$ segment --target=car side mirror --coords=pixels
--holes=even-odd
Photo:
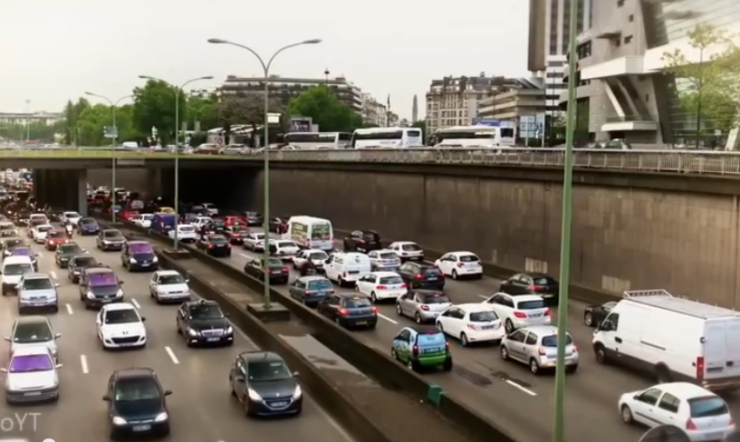
[[[124,285],[124,281],[119,281],[119,285]]]
[[[141,319],[143,323],[144,322],[146,321],[146,317],[142,317]]]
[[[634,394],[633,399],[638,400],[639,400],[639,399],[641,395],[641,393],[639,393],[635,395]]]
[[[63,367],[63,364],[56,364],[55,367],[57,369],[59,369]]]
[[[103,401],[110,401],[111,399],[109,395],[104,395],[102,398]]]
[[[229,316],[230,318],[230,313],[224,313],[224,316],[228,318]]]
[[[190,281],[190,279],[185,279],[185,283],[188,284]]]
[[[60,287],[60,283],[56,282],[54,284],[55,288],[56,288]]]
[[[301,374],[297,371],[293,372],[292,375],[296,377],[300,375]]]
[[[168,396],[172,394],[172,391],[170,390],[165,390],[164,392],[164,396]]]
[[[55,335],[55,339],[58,339],[62,337],[62,333],[56,333]]]

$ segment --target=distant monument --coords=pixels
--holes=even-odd
[[[410,122],[414,123],[418,121],[418,100],[417,95],[414,95],[412,105],[412,121]]]

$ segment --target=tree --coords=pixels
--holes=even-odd
[[[312,118],[313,124],[317,124],[322,132],[351,132],[362,126],[362,119],[350,107],[343,103],[331,89],[324,85],[320,85],[312,87],[291,101],[288,107],[288,114],[291,116],[302,116]]]
[[[710,25],[703,24],[697,26],[688,33],[689,43],[698,57],[687,56],[680,48],[663,55],[667,73],[674,76],[677,82],[680,103],[685,110],[695,118],[696,143],[698,147],[703,129],[718,129],[726,133],[737,124],[740,108],[740,80],[735,73],[740,66],[740,48],[725,32]]]
[[[423,142],[426,143],[427,139],[428,139],[428,135],[426,132],[426,123],[424,120],[420,120],[411,124],[411,127],[417,128],[421,130]]]
[[[194,129],[196,122],[200,123],[201,130],[206,131],[217,126],[219,121],[217,110],[218,99],[213,95],[208,97],[194,96],[190,96],[187,101],[187,117],[188,127]]]
[[[255,139],[258,134],[258,127],[264,125],[264,95],[261,93],[250,93],[244,95],[228,96],[221,99],[216,106],[216,114],[219,125],[223,129],[224,137],[224,143],[228,144],[230,142],[232,125],[248,125],[252,127],[250,145],[255,147]],[[270,99],[268,107],[270,113],[282,113],[283,110],[282,105],[277,99]]]
[[[64,120],[65,124],[64,133],[64,144],[81,144],[78,139],[78,120],[83,111],[90,106],[89,101],[84,98],[80,98],[75,104],[70,100],[65,107],[64,114]]]
[[[153,127],[157,129],[158,135],[164,143],[173,138],[175,130],[175,107],[177,92],[177,88],[165,82],[154,80],[149,80],[144,87],[138,87],[134,89],[133,122],[136,129],[143,134],[150,134]],[[187,121],[187,102],[185,94],[181,93],[179,99],[180,121]]]

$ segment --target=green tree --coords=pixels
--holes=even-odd
[[[352,132],[357,128],[362,127],[362,119],[350,107],[343,103],[331,89],[324,85],[321,85],[312,87],[291,101],[288,107],[288,116],[302,116],[312,118],[313,124],[317,124],[322,132]]]
[[[112,126],[112,118],[110,106],[102,104],[97,104],[85,108],[77,118],[76,130],[78,138],[78,144],[82,146],[104,146],[109,144],[111,140],[104,137],[104,126]]]
[[[188,127],[192,129],[195,127],[196,122],[199,122],[202,131],[206,131],[218,126],[219,122],[217,105],[219,104],[217,98],[213,95],[208,97],[190,96],[187,101],[187,108],[188,106],[187,117]]]
[[[225,143],[231,142],[231,126],[236,125],[248,125],[252,127],[250,145],[254,146],[258,128],[264,124],[264,95],[260,93],[250,93],[245,95],[235,96],[228,96],[221,99],[216,106],[216,116],[219,126],[223,128]],[[268,107],[269,112],[274,113],[282,113],[284,110],[281,102],[277,99],[270,99]]]
[[[695,121],[696,143],[698,147],[703,130],[718,129],[726,133],[737,124],[740,108],[740,79],[737,75],[737,70],[740,66],[740,48],[726,33],[710,25],[701,24],[697,26],[688,33],[689,44],[698,55],[698,60],[688,56],[680,48],[663,55],[667,73],[674,76],[677,81],[679,100],[683,108]]]
[[[158,135],[165,143],[174,138],[175,124],[175,107],[177,92],[177,88],[165,82],[154,80],[149,80],[144,87],[138,87],[134,89],[133,122],[136,129],[142,134],[150,134],[153,127],[157,129]],[[179,97],[180,121],[187,121],[188,109],[186,95],[181,93]]]
[[[78,120],[83,111],[90,106],[89,101],[84,98],[80,98],[75,104],[70,100],[65,107],[63,115],[64,127],[64,138],[63,142],[66,144],[81,144],[78,140]]]

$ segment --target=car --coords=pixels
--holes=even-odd
[[[369,251],[382,249],[381,239],[378,232],[373,230],[354,230],[343,240],[344,250],[347,252],[357,252],[368,253]]]
[[[243,269],[245,273],[260,280],[263,280],[265,273],[269,273],[270,284],[287,284],[290,276],[290,270],[281,260],[274,258],[270,258],[265,262],[264,258],[255,258],[246,262]]]
[[[325,277],[312,275],[313,276],[303,276],[298,278],[291,283],[289,287],[289,295],[294,299],[310,307],[315,307],[327,296],[335,292],[332,282]]]
[[[199,235],[194,226],[187,224],[177,224],[176,228],[171,229],[167,233],[168,236],[173,239],[177,236],[178,241],[185,243],[194,243],[199,240]]]
[[[17,247],[11,250],[10,255],[5,258],[4,261],[11,257],[28,257],[30,260],[35,270],[38,270],[38,254],[34,250],[29,247],[25,246],[26,247]]]
[[[246,230],[246,222],[243,218],[239,216],[229,215],[230,216],[225,216],[223,219],[226,226],[227,227],[232,227],[237,226],[244,227]]]
[[[584,313],[584,324],[589,327],[596,327],[606,318],[613,308],[617,305],[617,301],[609,301],[599,305],[592,305],[585,308]]]
[[[212,216],[218,216],[219,214],[219,210],[218,208],[215,204],[207,202],[206,203],[202,203],[201,206]]]
[[[297,373],[292,373],[283,359],[275,353],[259,351],[249,351],[238,354],[230,368],[229,379],[231,390],[231,395],[241,403],[247,416],[288,415],[299,415],[302,411],[303,395],[302,390],[296,378]]]
[[[334,293],[325,297],[317,306],[317,312],[325,316],[340,326],[348,328],[353,327],[365,327],[371,329],[375,329],[378,318],[378,312],[377,307],[373,306],[369,298],[359,293]]]
[[[229,240],[230,244],[237,245],[244,245],[244,237],[250,232],[247,228],[242,225],[237,224],[233,224],[226,227],[223,234]]]
[[[96,243],[97,248],[103,251],[121,251],[126,240],[122,232],[116,229],[104,229],[97,234]]]
[[[40,224],[30,229],[30,236],[36,244],[44,244],[46,237],[48,233],[54,230],[53,226],[49,224]]]
[[[228,320],[228,315],[222,312],[218,304],[214,301],[200,299],[196,301],[184,302],[178,310],[177,317],[177,331],[183,338],[187,346],[200,345],[232,345],[234,342],[234,330]]]
[[[354,252],[338,252],[331,254],[325,262],[323,267],[325,276],[329,279],[335,282],[340,286],[354,286],[357,281],[363,276],[371,272],[371,266],[369,258],[365,254]]]
[[[424,261],[424,251],[417,243],[409,241],[397,241],[388,245],[387,249],[392,250],[400,259],[403,262],[410,260],[422,262]]]
[[[260,252],[264,251],[264,246],[266,235],[260,232],[250,232],[244,237],[243,242],[243,248],[256,252]]]
[[[59,300],[57,289],[59,285],[51,276],[45,273],[27,273],[22,276],[17,288],[18,313],[22,314],[29,310],[50,310],[55,313],[58,312]]]
[[[213,220],[210,216],[197,216],[195,217],[194,217],[190,220],[188,222],[197,229],[199,230],[204,226],[206,226],[212,224]]]
[[[460,279],[467,277],[480,279],[483,275],[483,270],[480,259],[475,253],[464,251],[450,252],[445,254],[435,261],[435,266],[440,269],[443,275],[452,277],[454,279]]]
[[[16,237],[19,233],[17,228],[12,222],[8,221],[0,221],[0,238],[12,237]]]
[[[14,321],[10,336],[6,336],[5,340],[10,343],[10,354],[22,348],[43,346],[47,348],[55,360],[58,361],[58,347],[56,341],[62,336],[61,333],[55,333],[50,321],[45,316],[23,316],[19,317]]]
[[[409,261],[402,264],[399,269],[398,273],[407,285],[411,289],[422,288],[443,291],[445,284],[445,278],[441,271],[434,265],[412,261]]]
[[[246,222],[247,226],[251,227],[252,226],[262,226],[264,222],[264,219],[262,214],[258,212],[252,211],[246,211],[241,213],[243,217]]]
[[[122,289],[123,281],[120,281],[114,271],[106,266],[85,268],[81,271],[79,279],[79,291],[80,299],[84,304],[86,309],[101,307],[108,304],[118,302],[122,302],[124,298],[124,293]]]
[[[67,267],[68,271],[68,278],[75,284],[79,283],[81,273],[83,269],[100,266],[99,265],[98,261],[92,256],[88,254],[79,254],[71,257],[68,261]]]
[[[437,317],[435,322],[438,329],[448,335],[459,340],[464,347],[483,342],[489,342],[500,343],[504,337],[506,333],[501,320],[495,312],[490,304],[474,303],[465,303],[451,306]]]
[[[289,217],[270,217],[268,224],[269,231],[277,234],[281,234],[287,231]]]
[[[152,271],[158,269],[158,259],[151,244],[147,241],[133,240],[124,243],[121,255],[121,260],[122,266],[131,272],[138,270]]]
[[[374,272],[361,276],[356,282],[356,291],[370,297],[373,304],[383,301],[391,300],[395,301],[401,296],[407,293],[408,289],[406,284],[400,276],[394,272]]]
[[[42,213],[28,213],[28,215],[29,225],[34,226],[42,224],[49,224],[50,222],[46,214]],[[20,213],[24,211],[19,212]]]
[[[188,285],[189,281],[178,272],[174,270],[158,270],[153,273],[149,283],[149,288],[150,296],[158,303],[179,303],[190,300],[192,295]]]
[[[17,248],[22,247],[28,248],[28,244],[26,242],[23,238],[10,238],[3,241],[3,258],[7,257],[11,255],[13,250]]]
[[[55,252],[55,262],[58,267],[63,269],[67,267],[70,259],[74,256],[85,254],[88,252],[81,247],[78,243],[69,241],[58,246]]]
[[[431,327],[404,327],[393,339],[391,347],[391,356],[411,369],[418,372],[425,368],[442,366],[443,371],[450,372],[453,367],[453,361],[448,342],[442,332]]]
[[[197,248],[204,251],[208,255],[210,256],[231,257],[231,247],[226,237],[222,235],[215,234],[211,235],[204,235],[197,243]]]
[[[553,278],[543,273],[533,272],[516,274],[501,283],[499,291],[515,295],[529,294],[542,296],[549,306],[557,306],[558,302],[559,286],[558,282]]]
[[[482,302],[492,306],[495,313],[503,322],[507,335],[519,328],[538,325],[551,325],[551,312],[542,297],[535,295],[522,295],[516,296],[504,293],[497,293]]]
[[[47,233],[46,238],[44,242],[44,248],[49,251],[54,251],[59,245],[69,241],[65,232],[60,230],[52,230]]]
[[[106,392],[102,399],[108,403],[107,410],[110,429],[110,439],[115,440],[124,437],[150,434],[163,437],[170,434],[170,418],[166,398],[173,393],[163,388],[155,371],[150,368],[133,367],[114,371],[108,380]]]
[[[62,213],[62,222],[67,223],[67,222],[73,225],[73,226],[77,226],[79,222],[82,217],[78,212],[72,211],[66,211]]]
[[[504,337],[501,343],[499,350],[502,360],[506,361],[512,360],[529,366],[531,372],[536,375],[546,370],[554,371],[557,365],[558,329],[551,325],[538,325],[520,328]],[[567,373],[576,373],[579,362],[579,355],[577,347],[570,334],[567,332],[565,350],[565,368]]]
[[[310,260],[318,271],[323,271],[324,262],[328,259],[329,255],[324,251],[316,249],[304,249],[298,251],[293,258],[293,268],[296,270],[300,269],[306,262]]]
[[[381,249],[368,252],[367,255],[371,263],[372,271],[388,271],[397,272],[402,263],[401,260],[395,252],[388,249]]]
[[[288,240],[280,240],[270,239],[268,245],[270,255],[278,258],[284,261],[292,261],[295,255],[299,252],[300,248],[294,241]]]
[[[141,316],[136,308],[133,304],[126,302],[116,302],[102,306],[96,318],[96,325],[97,335],[103,349],[136,348],[142,348],[146,346],[147,340],[147,336],[146,329],[144,325],[145,318]]]
[[[224,233],[227,227],[227,226],[224,219],[216,218],[214,218],[210,224],[209,226],[210,230],[211,231],[215,233],[222,234]]]
[[[396,300],[396,311],[399,316],[405,316],[413,319],[417,324],[421,324],[436,320],[438,316],[448,309],[452,304],[450,298],[440,291],[420,289],[407,292]]]
[[[93,218],[88,217],[84,217],[79,219],[78,223],[76,225],[76,229],[79,234],[84,236],[89,235],[94,235],[99,233],[100,227],[97,221]]]
[[[737,430],[730,409],[724,399],[712,392],[697,385],[685,382],[671,382],[653,386],[644,390],[634,391],[623,394],[618,401],[618,407],[622,420],[628,424],[638,424],[649,427],[666,426],[675,426],[683,430],[688,441],[694,442],[716,440],[732,440],[727,438]]]
[[[4,259],[2,263],[2,274],[0,277],[2,280],[2,296],[6,296],[9,294],[17,294],[18,286],[25,274],[33,273],[35,269],[31,260],[28,256],[12,256]]]
[[[140,214],[138,215],[132,219],[132,222],[136,225],[143,228],[148,229],[151,227],[152,219],[153,221],[154,215],[152,214]]]
[[[58,370],[63,366],[56,363],[54,357],[47,346],[40,345],[17,348],[11,355],[6,369],[1,367],[0,372],[5,373],[6,403],[11,404],[45,402],[59,400],[59,381]]]

